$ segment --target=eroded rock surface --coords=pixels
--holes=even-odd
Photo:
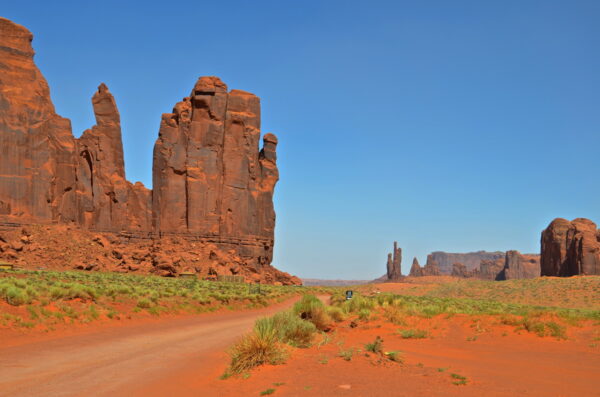
[[[279,177],[276,161],[277,137],[266,133],[260,150],[260,99],[253,94],[238,90],[228,91],[227,87],[218,77],[200,77],[190,95],[175,105],[172,113],[164,114],[154,150],[153,176],[154,192],[139,183],[131,184],[125,174],[120,118],[115,99],[105,84],[101,84],[91,100],[97,124],[75,139],[69,121],[55,113],[47,83],[33,61],[32,34],[25,28],[6,19],[0,19],[0,192],[0,224],[6,227],[28,224],[67,224],[93,231],[118,234],[137,241],[149,241],[148,250],[160,253],[128,265],[130,271],[144,269],[172,275],[187,267],[212,268],[211,274],[237,274],[239,265],[255,269],[257,274],[276,274],[271,265],[274,241],[275,213],[273,207],[273,192]],[[186,250],[184,241],[212,248],[200,250],[193,259],[179,250]],[[301,280],[282,273],[277,282],[299,284]],[[181,243],[167,245],[178,248],[162,250],[166,238],[174,238]]]
[[[588,219],[578,218],[571,221],[556,217],[542,233],[541,238],[541,275],[548,276],[600,275],[600,232],[595,223]]]
[[[441,251],[435,251],[428,255],[427,259],[427,263],[431,263],[433,261],[437,262],[440,270],[441,274],[445,274],[450,275],[452,271],[452,265],[455,263],[460,263],[464,265],[468,271],[471,271],[478,268],[482,260],[489,260],[494,261],[500,258],[504,259],[505,253],[500,251],[494,252],[479,251],[467,253],[449,253]]]

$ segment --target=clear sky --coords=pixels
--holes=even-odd
[[[232,88],[253,92],[262,98],[263,131],[278,134],[280,178],[275,194],[277,215],[275,267],[304,277],[366,279],[381,276],[394,239],[404,250],[403,271],[407,273],[414,255],[422,261],[434,249],[455,252],[517,249],[523,252],[539,252],[540,231],[555,217],[587,217],[600,224],[600,1],[505,0],[499,1],[248,1],[143,2],[139,1],[4,1],[0,15],[28,27],[34,34],[35,60],[49,82],[57,113],[72,120],[76,137],[94,123],[90,99],[100,81],[106,83],[116,98],[122,120],[127,178],[151,186],[152,148],[157,135],[161,113],[170,112],[175,103],[188,94],[199,75],[217,75]]]

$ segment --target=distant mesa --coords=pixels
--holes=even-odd
[[[595,223],[588,219],[578,218],[571,221],[561,218],[555,218],[542,233],[541,238],[541,275],[546,276],[557,276],[562,277],[580,275],[600,275],[600,232]]]
[[[464,265],[467,271],[471,271],[478,268],[482,260],[494,261],[504,257],[506,253],[498,251],[492,252],[481,251],[465,253],[451,253],[440,251],[434,251],[427,256],[426,265],[436,263],[441,274],[446,275],[450,275],[452,272],[453,266],[456,262]]]
[[[114,98],[105,84],[100,84],[91,101],[97,123],[78,138],[73,137],[70,121],[56,114],[47,83],[33,61],[32,35],[27,29],[4,18],[0,19],[0,161],[0,225],[5,228],[31,224],[55,225],[62,224],[76,226],[80,229],[115,234],[133,241],[156,241],[152,252],[160,259],[146,261],[141,270],[176,275],[182,268],[191,268],[200,273],[241,273],[258,281],[299,284],[301,280],[271,268],[274,242],[275,214],[273,206],[273,192],[279,177],[276,161],[277,137],[265,133],[260,149],[260,98],[246,91],[230,90],[218,77],[200,77],[189,94],[174,106],[172,113],[163,114],[153,156],[153,191],[138,183],[133,184],[126,179],[121,134],[120,115]],[[176,263],[169,259],[177,256],[158,248],[162,239],[171,237],[197,244],[197,255]],[[186,243],[169,249],[186,250]]]

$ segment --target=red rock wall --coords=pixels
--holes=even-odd
[[[0,17],[0,150],[0,224],[66,223],[77,225],[85,229],[112,233],[124,232],[136,238],[156,238],[177,236],[208,244],[214,244],[217,250],[233,253],[245,265],[268,266],[272,259],[275,219],[273,192],[279,176],[276,161],[277,137],[266,133],[260,150],[260,99],[254,95],[240,90],[228,91],[227,86],[216,77],[203,77],[198,80],[190,95],[175,105],[172,113],[164,114],[154,150],[153,176],[154,192],[139,183],[133,184],[126,180],[119,112],[114,98],[105,85],[101,84],[91,100],[97,123],[78,139],[72,135],[70,121],[57,115],[51,102],[48,84],[33,62],[32,35],[27,29]]]
[[[600,275],[600,232],[594,222],[584,218],[578,218],[572,221],[556,217],[542,233],[541,238],[541,275],[546,276]]]

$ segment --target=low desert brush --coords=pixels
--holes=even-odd
[[[374,342],[368,343],[364,346],[367,351],[379,354],[379,353],[383,353],[383,340],[381,337],[377,336]]]
[[[287,351],[281,342],[279,342],[277,332],[273,327],[273,323],[266,321],[258,321],[255,326],[253,332],[245,336],[236,344],[230,350],[231,361],[230,366],[230,372],[238,374],[264,364],[279,364],[284,362],[287,357]]]
[[[318,330],[325,331],[330,328],[331,320],[323,303],[318,298],[313,295],[304,295],[300,301],[295,304],[293,310],[301,319],[309,321],[315,325]]]
[[[416,329],[408,329],[404,330],[400,330],[399,332],[400,336],[404,339],[423,339],[428,337],[428,332],[424,330]]]

